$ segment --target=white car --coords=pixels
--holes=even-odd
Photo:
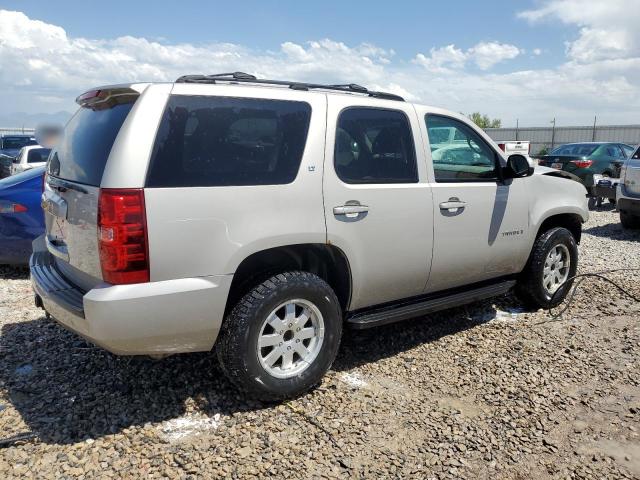
[[[523,303],[533,308],[557,306],[569,291],[577,266],[582,224],[588,219],[586,191],[580,183],[534,171],[523,155],[504,156],[495,143],[466,117],[446,110],[406,102],[396,95],[371,91],[357,85],[326,85],[258,79],[245,73],[189,76],[170,83],[145,83],[101,87],[77,97],[79,107],[49,159],[43,197],[47,233],[35,241],[30,266],[36,302],[61,324],[114,353],[125,355],[162,355],[215,349],[224,371],[233,382],[257,398],[274,399],[295,396],[317,384],[332,363],[339,348],[343,327],[367,328],[416,317],[514,290]]]
[[[45,165],[49,154],[51,150],[48,148],[43,147],[39,145],[29,145],[31,146],[26,146],[21,149],[11,165],[11,175],[12,175],[37,167]]]
[[[635,229],[640,229],[640,147],[638,147],[635,152],[630,158],[626,160],[622,167],[616,193],[617,207],[620,213],[620,217],[621,223],[624,228]]]

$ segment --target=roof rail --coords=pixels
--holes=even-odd
[[[259,79],[253,75],[242,72],[235,72],[231,73],[226,73],[210,75],[187,75],[179,77],[175,83],[195,83],[214,84],[218,81],[240,83],[248,83],[285,86],[295,90],[306,90],[317,89],[347,92],[364,94],[376,98],[399,101],[404,101],[403,97],[391,93],[371,91],[364,87],[356,84],[338,84],[330,85],[290,81]]]

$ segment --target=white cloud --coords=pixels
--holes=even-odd
[[[567,54],[570,60],[583,63],[617,59],[640,57],[640,5],[637,0],[609,0],[605,1],[589,0],[547,0],[540,8],[521,12],[519,16],[533,23],[551,19],[557,20],[565,24],[579,26],[578,38],[573,41],[567,43]]]
[[[503,44],[496,42],[482,42],[469,49],[468,54],[480,69],[485,70],[489,69],[498,63],[515,58],[521,53],[520,49],[513,45]]]
[[[0,10],[0,102],[4,113],[22,111],[32,113],[74,109],[73,99],[84,90],[104,84],[132,81],[170,81],[189,73],[214,73],[240,70],[263,77],[319,82],[359,83],[371,88],[399,93],[409,100],[466,112],[479,111],[503,120],[503,124],[510,125],[519,117],[521,124],[547,123],[554,115],[563,123],[586,123],[597,113],[599,119],[618,123],[637,122],[636,105],[640,104],[640,58],[631,51],[619,52],[604,61],[585,52],[595,50],[589,41],[597,43],[601,53],[607,39],[590,36],[579,29],[601,29],[601,24],[573,19],[578,39],[569,46],[568,62],[555,68],[492,73],[493,66],[521,55],[524,51],[516,46],[497,42],[481,42],[466,50],[450,45],[430,49],[428,55],[417,53],[411,61],[398,59],[394,51],[370,44],[350,45],[328,39],[303,43],[285,42],[275,51],[256,50],[243,45],[225,43],[205,44],[172,43],[130,36],[108,39],[79,38],[68,35],[63,28],[28,18],[24,13]],[[568,2],[547,2],[538,10],[522,13],[524,18],[534,22],[558,15],[551,5]],[[614,40],[608,49],[616,52],[616,36]],[[562,20],[569,22],[567,13]],[[627,36],[629,29],[621,29]]]
[[[432,73],[452,73],[453,70],[464,68],[468,61],[472,61],[482,70],[486,70],[503,61],[512,59],[518,56],[522,51],[514,45],[504,44],[496,42],[480,42],[466,51],[456,48],[453,44],[438,48],[431,48],[429,56],[420,53],[416,55],[413,62],[424,67]]]

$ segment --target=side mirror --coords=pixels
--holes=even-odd
[[[504,166],[503,173],[505,178],[521,178],[530,176],[534,173],[534,168],[530,165],[528,159],[522,155],[518,154],[513,154],[508,157],[507,164],[505,168]]]

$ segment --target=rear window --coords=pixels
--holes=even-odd
[[[115,139],[134,103],[129,102],[95,108],[81,107],[66,126],[61,140],[52,153],[48,169],[48,174],[64,179],[84,184],[96,186],[100,185],[105,166]]]
[[[146,187],[229,186],[281,184],[291,183],[296,177],[304,150],[311,114],[311,107],[306,102],[245,98],[173,95],[169,100],[159,128],[146,182]]]
[[[37,149],[32,149],[28,151],[27,163],[37,163],[46,162],[51,149],[42,148]]]
[[[550,155],[583,156],[588,156],[594,153],[596,149],[600,147],[600,145],[569,144],[558,147],[550,153]]]

